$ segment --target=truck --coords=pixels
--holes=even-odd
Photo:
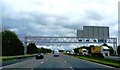
[[[88,50],[84,48],[80,48],[79,50],[79,54],[84,55],[88,55]]]
[[[74,51],[75,50],[70,50],[70,54],[75,54]]]
[[[95,56],[105,57],[110,55],[109,48],[106,46],[93,46],[95,47],[91,47],[91,53],[94,57]]]
[[[59,50],[54,50],[53,53],[54,57],[59,57]]]

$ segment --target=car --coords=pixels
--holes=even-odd
[[[38,54],[34,56],[36,57],[34,58],[39,59],[44,59],[44,55],[41,53]]]

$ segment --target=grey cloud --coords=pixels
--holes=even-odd
[[[7,18],[7,16],[4,16],[3,19],[3,27],[10,28],[8,29],[13,28],[18,28],[16,29],[20,30],[21,34],[28,35],[40,35],[45,36],[43,35],[48,36],[63,36],[70,35],[72,32],[74,37],[77,29],[82,29],[83,26],[88,25],[95,24],[90,22],[89,22],[91,18],[89,18],[85,17],[81,19],[82,18],[77,18],[77,20],[71,22],[71,21],[68,20],[71,19],[66,17],[60,16],[50,15],[44,14],[40,14],[26,13],[22,13],[24,16],[24,14],[29,16],[31,17],[18,16],[18,18],[17,19]],[[50,22],[45,19],[51,17],[55,18],[55,22]],[[99,22],[99,20],[96,21]],[[112,24],[114,23],[109,23]],[[33,18],[35,19],[32,19]]]
[[[103,15],[98,13],[99,12],[95,11],[89,10],[90,11],[86,11],[86,15],[89,19],[93,19],[94,20],[99,21],[103,19],[104,19]]]
[[[4,22],[3,26],[4,28],[11,29],[15,28],[19,30],[20,32],[19,36],[20,35],[31,35],[38,36],[36,35],[45,36],[64,36],[65,34],[68,35],[69,34],[70,36],[70,32],[73,30],[68,30],[67,28],[63,27],[60,25],[53,25],[57,23],[51,24],[48,22],[46,20],[47,17],[52,17],[50,16],[45,16],[47,15],[43,16],[30,14],[31,15],[36,19],[34,20],[30,20],[22,18],[21,20],[21,18],[16,20],[15,18],[15,20],[10,18],[3,18],[3,24]]]
[[[87,25],[87,24],[86,20],[85,22],[82,22],[74,23],[70,25],[69,24],[63,25],[63,27],[75,30],[81,30],[83,26]]]

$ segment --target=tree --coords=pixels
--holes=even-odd
[[[48,53],[51,53],[53,51],[50,49],[46,49],[47,54]]]
[[[79,53],[79,51],[80,47],[76,48],[73,49],[75,53]]]
[[[120,44],[117,49],[118,54],[120,55]]]
[[[31,54],[38,53],[38,49],[34,43],[30,43],[27,47],[27,54]]]
[[[14,32],[7,30],[3,31],[2,32],[2,54],[3,56],[7,56],[20,55],[24,54],[24,48],[22,43]]]
[[[39,53],[51,53],[53,51],[50,49],[45,48],[41,47],[43,48],[38,48]]]
[[[59,50],[59,52],[64,52],[64,50]]]

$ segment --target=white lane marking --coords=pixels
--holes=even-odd
[[[31,70],[33,70],[32,68]]]
[[[66,64],[66,61],[65,62]]]
[[[74,68],[70,67],[71,70],[74,70],[72,69]]]
[[[41,64],[43,63],[45,62],[41,62]]]
[[[2,70],[2,67],[0,67],[0,70]]]

